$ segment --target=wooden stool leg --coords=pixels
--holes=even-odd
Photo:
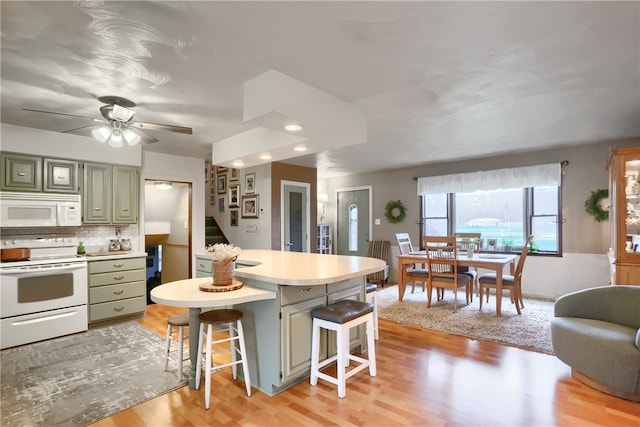
[[[213,328],[211,324],[207,324],[206,344],[205,371],[205,409],[209,409],[210,405],[211,383],[211,374],[212,342]]]
[[[230,348],[232,359],[232,377],[235,381],[237,378],[237,363],[238,359],[237,354],[239,334],[236,328],[239,321],[228,324],[228,328],[230,341]]]
[[[343,327],[339,327],[336,332],[337,334],[337,365],[336,365],[338,384],[338,395],[340,398],[344,398],[346,394],[346,387],[345,368],[347,361],[343,360],[345,359],[346,352],[349,349],[345,349],[344,329]]]
[[[184,356],[183,355],[183,343],[184,339],[183,334],[184,327],[180,326],[179,328],[178,326],[178,356],[177,360],[178,368],[178,380],[182,382],[182,368]]]
[[[171,337],[172,331],[172,326],[168,323],[167,330],[166,340],[165,355],[165,371],[169,370],[168,369],[169,358],[170,352]]]
[[[247,356],[242,323],[240,319],[237,322],[237,332],[239,341],[240,351],[242,362],[243,373],[247,394],[247,396],[251,397],[251,383],[249,373]]]
[[[200,386],[200,382],[202,367],[202,357],[204,333],[204,329],[205,325],[201,322],[200,326],[198,338],[198,349],[197,358],[196,369],[195,386],[198,390]]]
[[[374,330],[373,320],[366,321],[367,337],[369,368],[370,376],[375,377],[377,373],[376,362],[375,343],[374,334]]]
[[[313,386],[317,385],[318,377],[319,350],[320,334],[320,328],[318,324],[316,319],[313,319],[312,334],[311,362],[311,366],[310,383]]]

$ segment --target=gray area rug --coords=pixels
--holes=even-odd
[[[186,377],[178,383],[175,366],[170,363],[168,372],[164,372],[164,338],[134,321],[128,321],[92,329],[86,332],[0,351],[1,413],[0,425],[4,427],[15,426],[83,426],[109,416],[186,384]]]
[[[463,290],[458,290],[458,311],[453,313],[453,292],[446,289],[444,299],[437,302],[434,290],[430,309],[426,307],[427,295],[418,285],[412,295],[409,285],[402,302],[398,302],[398,292],[397,285],[381,288],[377,294],[379,318],[398,323],[484,340],[496,342],[544,353],[553,354],[549,321],[553,315],[553,301],[539,299],[525,298],[521,316],[519,316],[506,291],[502,301],[501,317],[496,317],[495,302],[495,295],[491,295],[488,303],[484,300],[482,311],[479,311],[479,299],[475,295],[473,301],[467,307]]]

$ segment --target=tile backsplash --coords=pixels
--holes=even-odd
[[[80,227],[57,227],[21,228],[1,229],[2,238],[9,238],[12,236],[29,236],[40,237],[60,235],[75,235],[79,243],[83,242],[86,252],[108,252],[110,240],[116,238],[116,228],[121,229],[120,238],[129,238],[132,243],[132,250],[135,252],[144,252],[144,246],[139,246],[138,224],[121,224],[117,225],[84,225]]]

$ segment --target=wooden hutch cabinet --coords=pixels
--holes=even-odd
[[[612,245],[615,261],[615,285],[640,285],[640,147],[613,150],[609,162],[610,185],[609,192],[611,202],[610,219]]]

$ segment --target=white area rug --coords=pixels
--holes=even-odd
[[[83,426],[94,422],[184,385],[187,381],[178,382],[175,368],[164,373],[164,338],[132,320],[90,330],[86,332],[3,350],[0,354],[1,370],[1,426]]]
[[[427,296],[418,285],[412,295],[409,285],[406,291],[402,302],[398,301],[398,291],[397,284],[378,289],[379,318],[398,323],[474,338],[491,341],[549,354],[553,354],[549,321],[553,315],[553,301],[537,299],[525,298],[522,315],[518,315],[515,306],[510,300],[507,292],[503,295],[501,317],[496,317],[495,302],[495,295],[491,295],[488,303],[484,300],[482,311],[479,311],[479,301],[477,295],[467,307],[463,290],[458,290],[458,311],[453,313],[453,292],[446,289],[444,299],[437,302],[434,290],[430,309],[426,307]]]

